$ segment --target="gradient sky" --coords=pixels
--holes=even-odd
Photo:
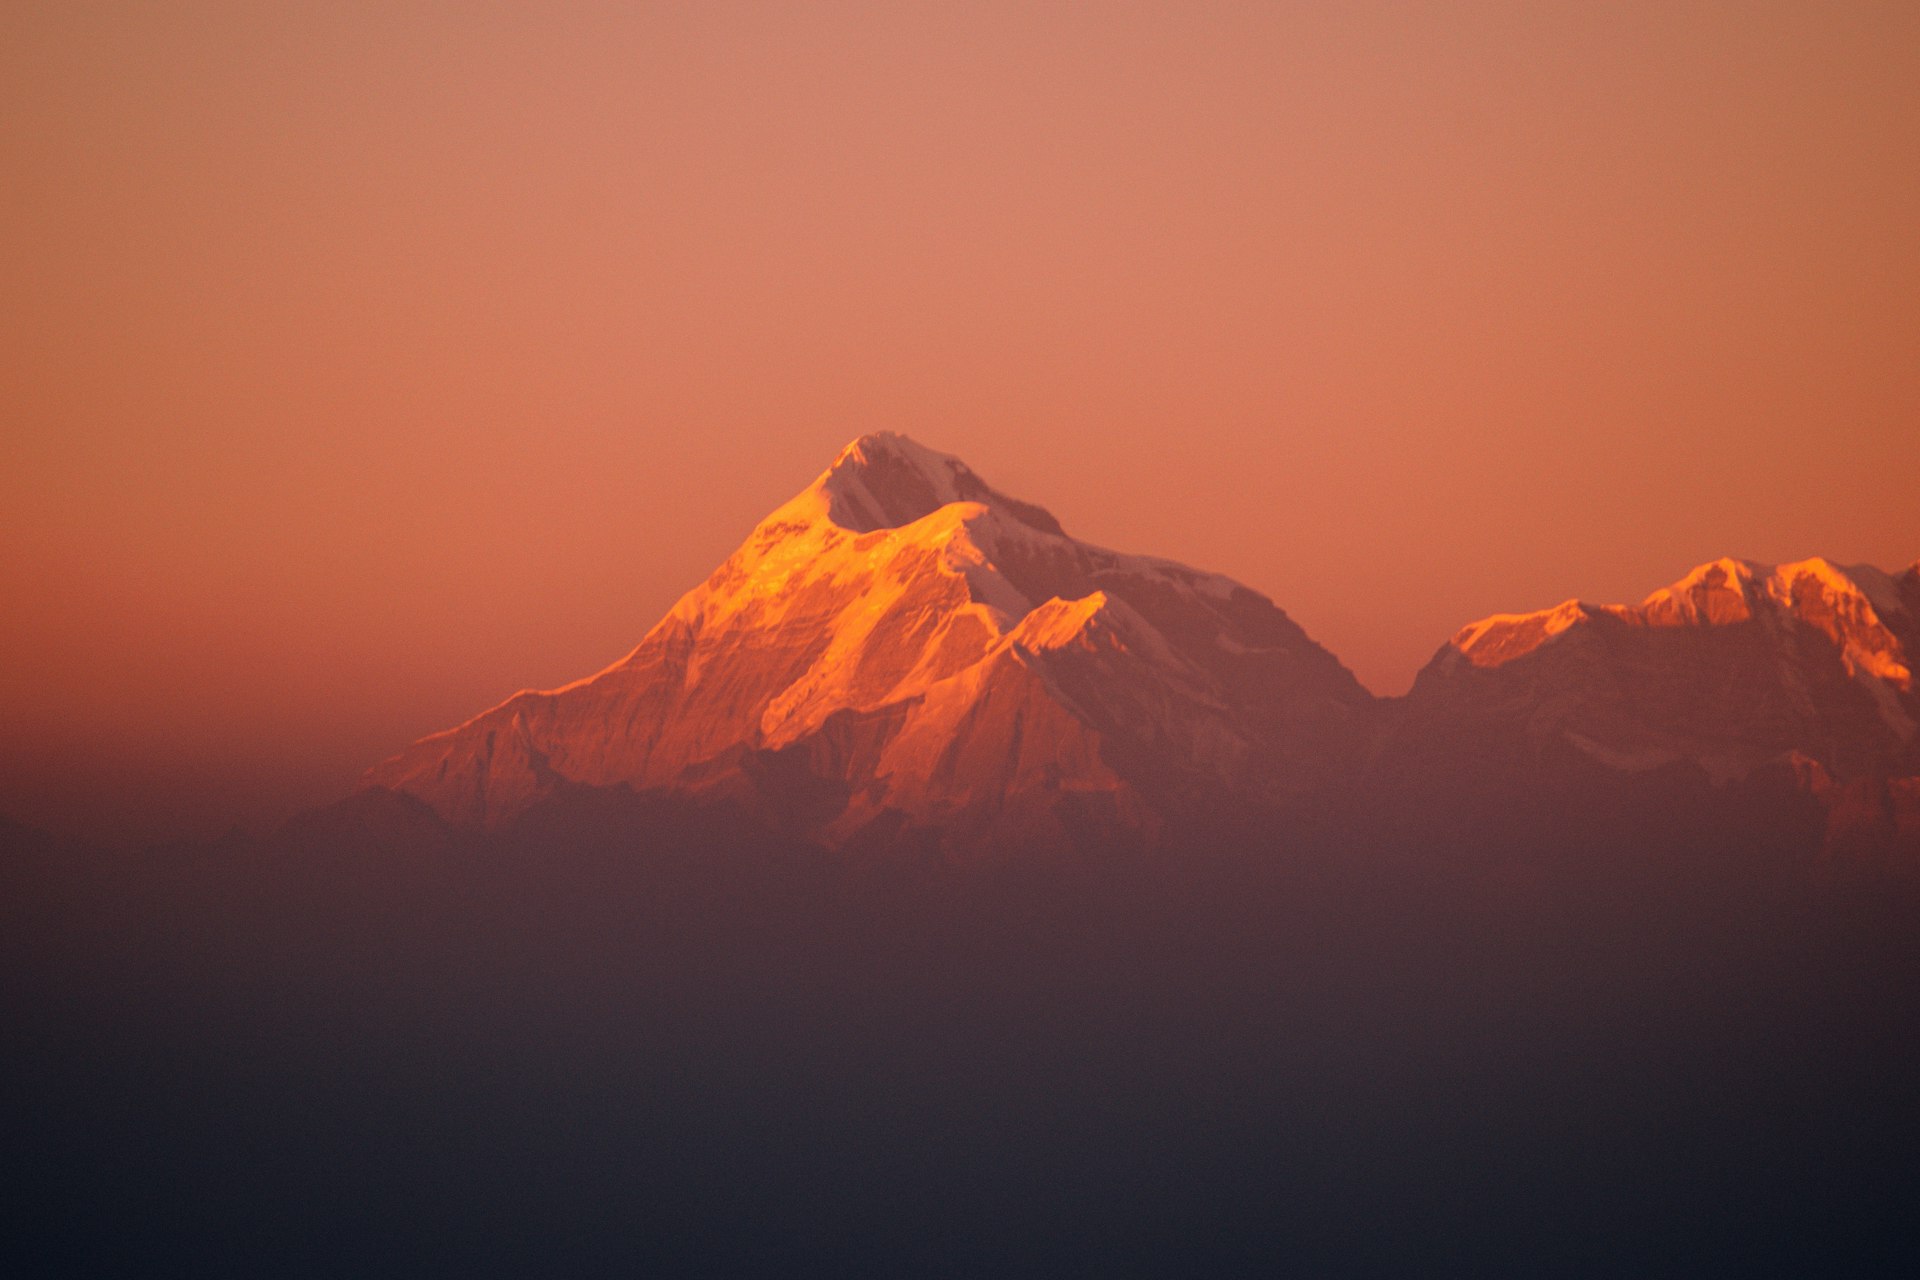
[[[1910,563],[1920,541],[1920,5],[1857,2],[951,4],[39,3],[10,4],[0,45],[0,404],[0,810],[62,829],[144,837],[259,823],[344,793],[362,767],[519,689],[567,681],[611,661],[854,435],[888,427],[965,458],[997,487],[1048,505],[1074,535],[1228,572],[1273,597],[1378,692],[1396,693],[1456,627],[1487,612],[1640,596],[1716,555]]]

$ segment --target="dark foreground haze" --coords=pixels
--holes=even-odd
[[[820,853],[683,806],[601,792],[548,803],[491,835],[457,834],[414,802],[374,791],[264,841],[114,855],[7,829],[4,894],[7,1140],[19,1187],[6,1268],[13,1274],[866,1273],[873,1274],[1401,1272],[1892,1272],[1911,1256],[1920,1059],[1920,890],[1885,864],[1821,855],[1823,811],[1793,790],[1593,776],[1578,786],[1521,779],[1473,804],[1407,797],[1327,812],[1247,816],[1172,835],[1163,847],[954,864],[900,849],[883,859]]]

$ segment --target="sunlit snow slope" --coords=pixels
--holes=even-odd
[[[1457,733],[1500,725],[1539,741],[1557,738],[1618,769],[1642,769],[1685,760],[1721,779],[1741,777],[1769,763],[1792,761],[1839,779],[1911,771],[1920,765],[1920,695],[1912,671],[1920,656],[1920,564],[1896,576],[1868,566],[1841,566],[1819,558],[1775,566],[1728,558],[1700,566],[1636,606],[1566,603],[1547,611],[1490,617],[1461,630],[1421,674],[1408,701],[1429,733]]]
[[[1351,758],[1370,697],[1345,668],[1262,595],[1223,577],[1077,542],[1043,509],[999,494],[960,461],[889,432],[853,442],[811,486],[767,517],[705,583],[688,593],[628,656],[597,675],[553,691],[521,693],[460,727],[426,738],[369,772],[367,782],[415,795],[457,823],[493,826],[568,788],[624,786],[741,804],[833,843],[909,829],[929,833],[950,847],[1155,829],[1167,816],[1224,800],[1278,801],[1320,785]]]

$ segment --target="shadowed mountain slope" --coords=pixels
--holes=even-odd
[[[1911,868],[1920,856],[1920,696],[1912,673],[1920,654],[1920,564],[1894,576],[1870,566],[1841,566],[1821,558],[1773,566],[1730,558],[1703,565],[1634,606],[1566,602],[1550,610],[1490,617],[1462,629],[1425,668],[1397,711],[1386,773],[1423,779],[1430,791],[1507,793],[1584,775],[1698,780],[1653,807],[1670,825],[1727,803],[1706,793],[1709,783],[1755,799],[1743,822],[1757,837],[1778,827],[1782,796],[1804,794],[1824,813],[1823,860],[1831,869]]]

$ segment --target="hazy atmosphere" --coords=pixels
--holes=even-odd
[[[1447,636],[1476,617],[1579,598],[1632,601],[1718,555],[1908,565],[1920,552],[1913,444],[1920,407],[1920,10],[1907,3],[920,5],[135,5],[14,5],[1,46],[0,347],[0,812],[60,829],[143,838],[263,824],[345,792],[363,768],[523,687],[558,684],[605,666],[857,435],[889,428],[964,459],[999,490],[1047,506],[1076,537],[1225,572],[1268,595],[1377,693],[1398,694]]]

